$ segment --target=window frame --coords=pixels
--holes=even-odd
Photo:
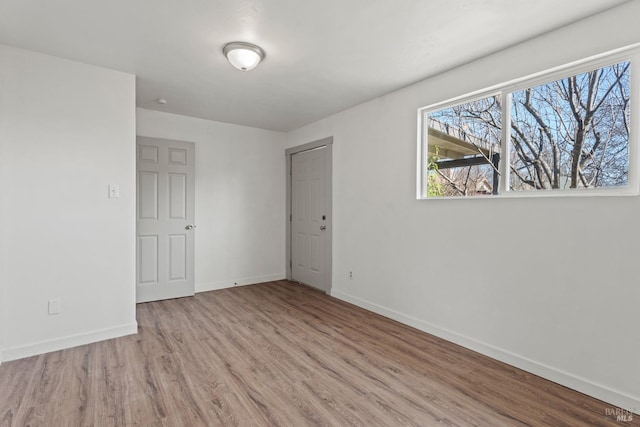
[[[631,196],[640,195],[640,179],[638,170],[640,163],[640,142],[638,138],[640,131],[640,43],[559,66],[500,84],[432,104],[418,109],[417,180],[417,199],[425,200],[478,199],[538,197]],[[583,73],[592,71],[626,61],[630,62],[630,94],[631,112],[630,116],[628,185],[619,187],[605,187],[514,191],[509,188],[510,177],[511,121],[512,93],[517,92]],[[428,130],[428,117],[429,113],[496,95],[500,95],[502,104],[502,135],[499,170],[500,174],[498,194],[487,196],[454,196],[432,197],[427,196]]]

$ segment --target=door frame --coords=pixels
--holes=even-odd
[[[327,214],[325,236],[325,278],[324,289],[327,294],[331,295],[332,283],[332,237],[333,223],[332,219],[333,215],[332,206],[332,154],[333,136],[325,138],[294,147],[285,150],[286,164],[286,232],[286,274],[287,280],[292,280],[292,251],[291,247],[292,207],[292,155],[324,147],[326,147],[326,182],[325,203]]]

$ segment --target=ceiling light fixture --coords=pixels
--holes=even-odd
[[[223,53],[234,67],[242,71],[249,71],[256,67],[265,57],[265,52],[260,47],[250,43],[242,42],[232,42],[225,45],[223,49]]]

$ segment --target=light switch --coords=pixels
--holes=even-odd
[[[58,297],[58,299],[55,299],[49,300],[48,305],[48,314],[51,315],[56,315],[60,314],[61,310],[61,301]]]
[[[119,198],[120,196],[119,185],[115,184],[109,184],[109,198]]]

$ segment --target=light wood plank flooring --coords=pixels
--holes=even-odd
[[[203,426],[226,425],[259,426],[351,425],[370,426],[499,426],[624,425],[604,416],[607,404],[447,342],[327,296],[309,288],[283,281],[198,294],[194,297],[138,305],[139,334],[6,363],[0,366],[0,426]]]

